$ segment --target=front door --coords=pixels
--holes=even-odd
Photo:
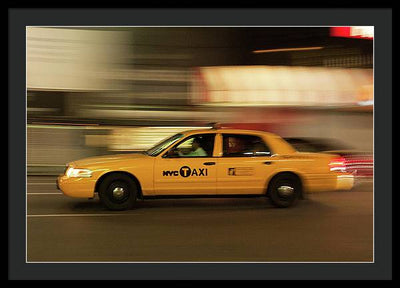
[[[167,151],[163,156],[156,159],[154,173],[154,186],[156,195],[216,195],[216,177],[217,173],[216,166],[216,160],[213,156],[215,134],[208,133],[189,136],[178,143]]]

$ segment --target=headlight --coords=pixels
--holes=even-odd
[[[70,167],[66,170],[65,175],[68,177],[84,178],[88,178],[92,176],[92,171],[88,169],[82,169]]]

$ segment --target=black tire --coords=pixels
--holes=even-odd
[[[301,189],[302,189],[301,183],[299,178],[295,175],[288,173],[282,173],[274,177],[271,181],[268,188],[268,195],[270,199],[272,204],[276,207],[281,208],[286,208],[295,205],[300,197],[302,193]]]
[[[108,176],[104,179],[100,185],[98,194],[101,201],[108,209],[113,210],[126,210],[131,209],[134,205],[137,199],[138,189],[137,185],[128,175],[120,173],[113,173]]]

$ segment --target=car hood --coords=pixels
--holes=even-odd
[[[114,162],[127,161],[138,159],[148,158],[149,156],[142,153],[130,153],[126,154],[119,154],[100,156],[90,157],[78,160],[68,163],[68,164],[78,168],[85,168],[102,166],[106,164],[109,164]]]

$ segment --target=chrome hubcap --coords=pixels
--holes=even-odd
[[[113,189],[112,194],[113,192],[113,197],[115,198],[119,198],[118,199],[123,197],[124,196],[125,190],[121,187],[117,187]]]
[[[285,186],[281,186],[277,188],[279,195],[286,197],[290,196],[294,193],[294,189],[293,187],[284,185]]]

